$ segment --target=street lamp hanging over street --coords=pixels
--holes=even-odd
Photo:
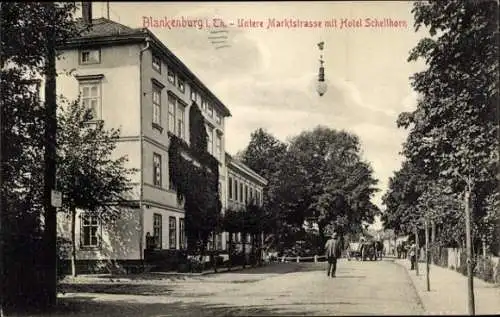
[[[323,64],[324,64],[323,55],[324,43],[323,41],[317,44],[320,51],[320,65],[318,77],[318,81],[316,87],[316,89],[320,97],[324,95],[326,93],[327,89],[327,85],[325,81],[325,70]]]

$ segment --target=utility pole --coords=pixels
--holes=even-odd
[[[57,108],[56,99],[56,37],[53,23],[49,23],[46,36],[47,41],[46,45],[45,84],[45,139],[44,168],[44,188],[43,195],[44,217],[44,227],[45,227],[43,240],[44,250],[43,258],[44,262],[44,279],[43,283],[45,300],[43,304],[44,308],[55,307],[57,296],[57,249],[56,245],[57,227],[56,208],[52,206],[52,192],[55,188],[56,182],[56,137],[57,123],[56,112]],[[52,2],[47,2],[47,9],[51,16],[55,16],[55,4]]]
[[[464,196],[465,211],[466,231],[466,251],[467,259],[466,266],[467,264],[468,287],[468,309],[469,315],[475,315],[475,305],[473,285],[473,278],[472,257],[471,234],[471,221],[470,202],[471,184],[469,179],[466,185]]]
[[[427,291],[430,291],[430,279],[429,272],[430,268],[429,261],[430,261],[429,256],[429,235],[428,220],[426,216],[425,221],[425,250],[426,270],[426,281]]]

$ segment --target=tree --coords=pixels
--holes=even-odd
[[[386,209],[382,215],[382,219],[385,228],[393,229],[398,233],[412,233],[419,224],[422,217],[421,210],[417,208],[417,203],[419,198],[422,194],[423,184],[422,176],[414,165],[409,162],[405,161],[399,171],[396,171],[394,176],[389,179],[389,187],[382,199]]]
[[[471,216],[476,210],[476,202],[471,203],[471,199],[479,199],[490,195],[496,190],[490,188],[489,193],[486,185],[497,179],[499,122],[496,112],[496,107],[498,100],[498,60],[497,29],[498,3],[493,1],[444,1],[416,2],[412,11],[415,17],[415,31],[424,26],[428,28],[430,37],[422,39],[411,52],[408,61],[414,61],[423,58],[428,66],[426,70],[415,74],[412,78],[412,86],[422,96],[414,112],[400,114],[398,125],[411,129],[402,153],[428,175],[446,180],[453,185],[454,191],[463,193],[466,226],[467,266],[469,286],[469,313],[474,314],[471,242]]]
[[[71,259],[72,275],[76,276],[75,218],[77,209],[96,214],[104,221],[110,221],[119,216],[121,209],[127,202],[126,194],[131,188],[129,176],[138,170],[126,168],[125,165],[128,160],[126,156],[114,158],[113,153],[116,148],[116,141],[120,135],[120,129],[105,129],[104,122],[89,123],[92,118],[92,111],[77,100],[66,105],[59,114],[57,178],[58,186],[63,195],[63,210],[68,213],[71,219],[71,240],[72,244]]]
[[[232,265],[234,250],[233,249],[233,234],[241,231],[241,225],[240,220],[239,211],[230,208],[226,209],[221,221],[222,225],[222,229],[229,234],[228,250],[229,256],[229,269]]]
[[[285,173],[284,172],[287,168],[286,158],[287,152],[287,144],[279,140],[271,134],[263,129],[259,128],[251,134],[251,139],[248,145],[239,155],[243,163],[262,176],[268,181],[268,185],[263,189],[263,205],[269,216],[269,220],[274,224],[273,228],[274,242],[278,243],[280,237],[285,227],[285,209],[282,204],[284,200],[279,196],[285,193],[281,189],[285,182],[283,178]],[[289,169],[288,180],[292,181],[291,177],[294,173]],[[286,184],[292,184],[290,181]],[[293,165],[289,167],[293,168]]]
[[[373,172],[369,164],[361,160],[358,138],[352,134],[319,126],[311,131],[305,131],[293,138],[288,145],[280,142],[260,129],[253,133],[251,142],[243,154],[245,164],[266,176],[269,182],[267,187],[264,207],[272,213],[280,239],[280,248],[292,247],[301,231],[305,220],[314,220],[319,224],[322,241],[328,224],[334,225],[337,230],[354,230],[364,221],[371,222],[378,209],[370,200],[372,195],[376,190],[377,181],[372,177]]]
[[[193,142],[190,146],[183,140],[174,135],[169,133],[170,142],[169,149],[169,173],[173,187],[177,192],[178,201],[184,203],[186,232],[189,252],[197,254],[203,258],[210,236],[220,228],[222,205],[220,200],[219,183],[219,163],[207,150],[207,136],[203,116],[196,103],[192,103],[190,110],[190,135]],[[186,153],[191,159],[185,158],[181,153]]]
[[[498,74],[497,47],[495,40],[497,3],[491,1],[475,2],[453,1],[447,4],[436,1],[426,3],[422,2],[416,3],[414,9],[416,30],[423,26],[428,26],[431,38],[422,39],[410,53],[409,62],[424,58],[429,68],[416,74],[412,78],[413,88],[422,95],[415,112],[401,114],[397,124],[411,130],[402,152],[415,164],[419,166],[426,174],[448,180],[454,186],[454,192],[463,192],[469,197],[482,188],[490,188],[489,196],[496,190],[491,184],[497,183],[498,141],[498,120],[495,116],[498,93],[497,78]]]
[[[325,229],[332,226],[338,231],[350,231],[356,226],[360,226],[363,221],[372,222],[374,215],[379,212],[377,207],[370,201],[372,194],[376,192],[375,186],[377,182],[372,176],[373,172],[369,164],[361,160],[360,153],[360,147],[358,137],[344,131],[339,131],[319,126],[312,130],[303,132],[292,140],[289,150],[294,158],[292,162],[299,166],[304,176],[301,180],[302,187],[301,204],[296,212],[302,214],[302,220],[306,218],[312,218],[316,220],[319,226],[320,236],[325,240]]]
[[[7,246],[0,251],[3,255],[1,271],[2,279],[2,293],[0,306],[7,310],[28,309],[43,306],[49,297],[55,299],[55,289],[49,289],[46,282],[39,278],[35,279],[33,274],[42,275],[43,266],[37,267],[44,258],[41,244],[42,233],[39,220],[41,212],[42,192],[39,184],[43,184],[43,153],[45,144],[43,139],[44,107],[38,97],[39,84],[35,79],[45,75],[45,64],[48,52],[55,48],[47,46],[47,36],[53,34],[57,42],[62,42],[78,33],[73,17],[76,7],[74,3],[44,3],[40,2],[24,3],[1,3],[0,22],[2,30],[0,53],[2,97],[1,102],[1,172],[3,184],[1,192],[2,217],[0,222],[2,235],[0,246]]]

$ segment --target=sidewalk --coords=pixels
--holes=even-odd
[[[434,265],[430,265],[430,292],[427,292],[426,281],[426,267],[425,263],[419,263],[419,276],[416,276],[416,271],[409,270],[410,266],[409,261],[396,259],[396,263],[405,267],[415,287],[427,314],[440,315],[448,314],[461,315],[468,315],[468,300],[467,277],[453,270]],[[500,286],[488,283],[474,277],[475,314],[500,314]]]

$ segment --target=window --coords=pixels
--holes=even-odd
[[[153,234],[154,246],[159,249],[163,248],[162,247],[162,215],[158,214],[153,214]]]
[[[153,125],[161,129],[161,90],[160,88],[153,85],[152,99],[153,101]]]
[[[179,220],[179,240],[180,248],[183,249],[186,247],[185,230],[184,219],[182,218],[180,219]]]
[[[233,181],[231,177],[229,177],[228,180],[228,191],[229,199],[233,199]]]
[[[156,71],[160,73],[161,73],[161,61],[158,57],[154,56],[152,58],[152,68]]]
[[[169,216],[169,248],[172,249],[176,249],[176,218],[171,216],[170,218]]]
[[[215,153],[215,157],[220,160],[221,160],[222,146],[222,140],[221,135],[217,133],[216,136]]]
[[[211,154],[213,154],[213,128],[211,127],[207,127],[207,132],[208,136],[207,141],[207,151]]]
[[[198,101],[197,100],[197,94],[195,90],[193,89],[195,88],[191,88],[191,100],[194,102]]]
[[[240,183],[240,202],[243,202],[244,200],[244,187],[243,183]]]
[[[256,191],[256,203],[259,205],[261,205],[260,191]]]
[[[196,93],[196,100],[197,104],[201,107],[202,99],[200,94],[198,93]]]
[[[100,63],[100,49],[93,49],[91,50],[84,50],[80,51],[80,64],[96,64]]]
[[[99,232],[100,224],[99,220],[97,216],[87,213],[83,213],[81,217],[81,238],[80,242],[82,248],[94,248],[99,247]]]
[[[206,111],[207,105],[207,104],[206,100],[202,100],[201,107],[203,111]]]
[[[167,70],[167,75],[168,81],[174,85],[175,85],[175,74],[171,68],[169,66],[168,72]]]
[[[175,116],[176,100],[174,96],[169,95],[168,100],[168,121],[169,131],[174,134],[175,134]]]
[[[238,201],[238,181],[236,180],[234,180],[234,194],[235,192],[234,200],[237,201]]]
[[[179,104],[178,103],[177,114],[177,135],[182,139],[184,139],[185,135],[185,108],[183,105]]]
[[[207,106],[207,111],[209,116],[212,117],[213,115],[213,107],[211,103],[208,103]]]
[[[221,124],[221,122],[222,122],[220,113],[217,111],[215,111],[215,120],[217,124]]]
[[[162,187],[161,170],[161,155],[157,154],[158,153],[153,153],[153,182],[154,186]]]
[[[178,87],[180,91],[184,93],[185,91],[185,81],[183,79],[179,78],[178,79]]]
[[[222,241],[223,237],[221,233],[218,233],[216,236],[216,249],[218,250],[222,250]]]
[[[250,188],[250,201],[254,200],[253,199],[253,188]]]
[[[92,120],[97,120],[101,119],[101,87],[100,82],[80,82],[80,89],[81,99],[83,106],[88,108],[91,110]]]
[[[249,189],[247,185],[245,185],[245,202],[248,202],[249,193]]]

